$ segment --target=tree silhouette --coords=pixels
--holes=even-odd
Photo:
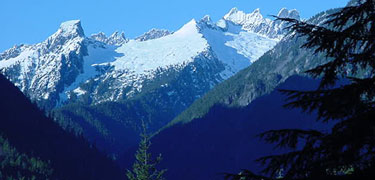
[[[273,130],[260,134],[259,137],[270,143],[275,143],[278,148],[291,148],[292,152],[264,157],[257,160],[266,167],[260,176],[246,169],[238,175],[228,174],[227,179],[267,180],[272,179],[305,180],[306,179],[323,180],[347,179],[354,180],[374,179],[375,173],[375,68],[375,0],[362,0],[343,8],[337,12],[328,16],[327,20],[320,26],[286,18],[277,18],[292,24],[288,27],[295,36],[308,38],[303,48],[314,48],[316,53],[324,53],[330,61],[306,72],[313,77],[322,79],[317,91],[302,91],[280,90],[288,96],[288,102],[285,106],[291,108],[300,108],[308,113],[317,112],[318,116],[317,121],[334,123],[333,127],[327,132],[312,130],[291,129]],[[348,79],[348,83],[343,84],[338,83],[340,79]]]
[[[141,138],[142,138],[139,145],[139,149],[137,150],[136,155],[135,154],[136,159],[135,163],[133,165],[133,169],[132,171],[128,170],[127,172],[127,176],[129,180],[164,180],[163,176],[166,171],[165,169],[161,170],[156,170],[156,165],[159,164],[162,159],[161,154],[154,160],[152,160],[151,153],[148,152],[150,145],[151,147],[150,137],[146,132],[146,128],[143,122],[143,131],[141,134]]]

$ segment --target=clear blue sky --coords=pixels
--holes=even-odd
[[[174,31],[193,18],[199,19],[208,13],[215,21],[219,19],[224,15],[233,7],[235,7],[246,12],[251,12],[256,8],[260,8],[263,15],[276,15],[280,8],[285,7],[289,9],[297,9],[303,18],[307,18],[317,13],[327,9],[344,6],[349,0],[99,0],[0,0],[0,52],[20,43],[32,44],[40,42],[56,31],[61,22],[73,19],[80,19],[86,35],[90,35],[101,31],[108,35],[117,30],[123,30],[128,38],[133,38],[152,28],[162,28]]]

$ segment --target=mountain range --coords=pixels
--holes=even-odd
[[[290,34],[285,37],[271,50],[262,55],[256,62],[251,65],[217,86],[207,93],[201,98],[196,101],[187,109],[172,121],[169,125],[176,123],[183,123],[188,122],[195,118],[198,118],[208,112],[209,108],[215,104],[223,104],[232,107],[241,107],[246,106],[259,97],[273,91],[276,86],[283,82],[292,75],[303,75],[305,71],[317,66],[328,61],[323,54],[315,54],[313,49],[300,48],[306,40],[304,37],[300,37]],[[337,11],[337,9],[331,9],[326,11],[319,13],[307,20],[310,24],[322,24],[327,20],[329,15]]]
[[[87,38],[79,20],[68,21],[61,24],[57,32],[50,36],[43,42],[33,45],[18,45],[0,54],[0,69],[10,80],[32,99],[48,108],[52,108],[71,101],[75,98],[87,95],[90,100],[87,104],[95,104],[107,101],[116,101],[131,98],[143,91],[147,85],[144,81],[154,81],[155,78],[172,69],[178,72],[189,67],[195,70],[200,66],[211,71],[205,81],[212,86],[231,76],[240,70],[248,66],[264,53],[272,48],[284,35],[284,23],[264,18],[258,9],[248,14],[234,8],[220,20],[214,24],[207,15],[199,21],[192,20],[175,32],[154,29],[133,40],[126,39],[124,33],[115,32],[107,38],[104,33],[94,34]],[[282,17],[290,17],[299,19],[298,11],[282,9],[278,15]],[[95,84],[85,89],[85,84]]]
[[[308,123],[315,118],[314,114],[307,115],[298,110],[290,110],[282,108],[284,98],[276,89],[314,89],[319,82],[303,76],[303,72],[328,61],[323,54],[315,54],[313,50],[301,48],[306,39],[287,32],[287,23],[263,17],[258,8],[249,14],[234,8],[214,23],[208,15],[199,20],[193,19],[174,32],[158,29],[153,29],[133,39],[128,39],[123,32],[117,31],[108,36],[101,32],[87,37],[79,20],[63,22],[55,33],[42,42],[34,45],[18,45],[0,54],[0,72],[41,108],[45,109],[64,130],[85,138],[121,165],[128,168],[133,160],[142,124],[146,124],[148,131],[153,134],[151,152],[163,154],[162,167],[168,168],[167,179],[222,179],[222,173],[231,172],[235,173],[244,168],[261,169],[252,161],[257,157],[274,153],[271,146],[258,141],[253,137],[258,133],[270,129],[285,128],[286,124],[298,128],[323,128],[327,126]],[[336,9],[331,9],[316,15],[305,21],[315,24],[323,24]],[[278,12],[278,17],[301,20],[298,11],[283,8]]]
[[[166,174],[168,179],[223,179],[225,173],[237,173],[244,169],[250,169],[256,172],[262,171],[262,166],[254,160],[262,157],[287,152],[288,149],[277,149],[258,138],[257,135],[268,130],[286,129],[313,129],[326,131],[331,125],[327,123],[318,123],[314,121],[317,117],[315,112],[306,113],[298,109],[289,109],[284,107],[287,97],[277,90],[283,89],[292,90],[316,90],[319,84],[319,79],[310,79],[304,72],[329,61],[323,54],[314,53],[314,49],[300,48],[306,41],[305,37],[301,37],[291,34],[284,37],[274,48],[263,55],[254,63],[218,85],[204,95],[157,133],[153,137],[152,151],[163,154],[162,168],[168,167],[170,171]],[[306,21],[312,24],[322,24],[327,20],[329,15],[338,11],[340,9],[330,9],[314,16]]]
[[[43,42],[32,45],[18,45],[0,54],[0,72],[16,85],[23,93],[42,108],[52,112],[56,120],[64,129],[83,135],[98,146],[116,154],[137,142],[140,125],[142,121],[146,123],[151,132],[155,132],[164,126],[212,88],[252,64],[266,52],[270,50],[284,37],[286,24],[280,21],[275,21],[263,17],[258,8],[249,14],[235,8],[214,23],[208,15],[197,21],[193,19],[174,32],[154,29],[134,39],[127,39],[123,33],[116,32],[108,37],[103,33],[86,36],[79,20],[73,20],[62,23],[57,31]],[[296,10],[288,10],[284,8],[279,11],[278,16],[300,19],[299,14]]]

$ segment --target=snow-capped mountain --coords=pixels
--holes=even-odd
[[[114,45],[119,46],[126,43],[128,41],[125,36],[124,32],[119,33],[118,31],[117,31],[112,34],[112,35],[108,37],[102,32],[95,34],[91,35],[91,38],[97,41],[102,42],[109,45]]]
[[[218,22],[212,22],[207,15],[199,21],[192,20],[173,33],[167,31],[154,29],[133,40],[126,39],[123,33],[116,32],[109,37],[102,33],[95,34],[90,37],[85,37],[80,21],[76,20],[62,23],[58,31],[43,42],[33,45],[24,45],[16,46],[0,54],[0,70],[27,95],[34,100],[45,103],[50,107],[85,97],[86,103],[93,104],[108,101],[126,100],[142,92],[168,87],[169,91],[167,93],[171,96],[181,89],[191,86],[197,88],[191,92],[194,98],[198,98],[215,85],[220,82],[230,77],[242,69],[248,66],[264,53],[274,47],[284,34],[282,28],[286,25],[263,17],[258,9],[248,14],[234,8]],[[175,74],[188,73],[183,76],[193,78],[192,84],[185,84],[180,87],[170,87],[171,81],[175,81],[182,75],[177,75],[162,84],[155,85],[155,81],[162,79],[171,71]],[[298,12],[294,10],[290,11],[282,9],[278,15],[285,17],[299,18]],[[184,100],[179,99],[184,106],[189,105]],[[199,81],[203,83],[202,86],[194,83]]]
[[[156,29],[155,28],[151,29],[151,30],[136,38],[135,39],[135,40],[142,41],[146,41],[148,40],[160,38],[168,35],[172,33],[167,30],[163,29]]]
[[[189,122],[196,118],[202,117],[212,109],[215,104],[219,104],[230,107],[244,107],[248,105],[258,98],[273,91],[279,85],[291,76],[298,75],[305,76],[303,72],[328,62],[324,54],[318,53],[314,53],[314,49],[305,48],[301,48],[306,41],[304,37],[289,35],[283,38],[280,42],[269,51],[262,56],[254,63],[229,79],[218,85],[212,90],[206,93],[204,97],[199,99],[172,121],[168,126],[172,126],[174,124]],[[339,9],[331,9],[317,14],[305,22],[318,25],[329,20],[329,16],[338,12]]]
[[[280,39],[284,36],[285,32],[286,22],[278,21],[273,21],[262,16],[259,9],[254,10],[252,13],[247,14],[242,11],[240,11],[236,8],[232,8],[229,13],[225,15],[223,19],[235,23],[233,24],[241,25],[243,29],[252,32],[266,36],[266,37]],[[298,11],[294,9],[292,10],[287,10],[286,8],[282,8],[279,12],[277,16],[282,18],[286,18],[301,19]]]
[[[258,10],[248,14],[238,11],[232,11],[217,22],[213,22],[210,17],[206,16],[199,20],[191,20],[173,33],[161,36],[151,35],[158,34],[155,30],[142,40],[138,39],[126,39],[122,33],[115,33],[109,37],[101,33],[89,37],[84,34],[80,21],[76,20],[62,23],[58,31],[40,43],[32,45],[22,45],[16,46],[0,54],[0,72],[5,75],[28,96],[46,109],[53,110],[56,120],[63,128],[71,130],[77,133],[81,133],[90,140],[100,142],[99,146],[106,150],[117,153],[136,142],[142,120],[147,121],[148,130],[155,132],[165,125],[215,86],[250,65],[266,52],[273,48],[280,40],[283,34],[280,30],[283,24],[277,25],[270,20],[262,17]],[[285,10],[281,10],[289,15],[294,13]],[[237,18],[243,15],[244,19]],[[278,29],[272,30],[272,26]]]
[[[34,45],[23,45],[15,46],[0,55],[0,71],[4,74],[18,87],[28,96],[33,100],[45,102],[50,105],[54,106],[59,98],[57,92],[61,92],[64,91],[64,87],[74,82],[78,74],[82,73],[83,57],[87,55],[87,50],[83,43],[85,36],[79,20],[63,22],[58,30],[58,31],[42,42]]]

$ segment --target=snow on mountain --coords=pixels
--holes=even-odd
[[[82,72],[82,57],[86,54],[86,50],[82,45],[84,38],[84,33],[79,20],[63,22],[58,30],[58,31],[41,43],[33,45],[24,45],[16,46],[0,55],[0,72],[4,74],[16,85],[32,99],[37,101],[42,100],[55,99],[51,101],[56,101],[57,96],[56,92],[61,91],[65,85],[73,82],[78,74]]]
[[[2,64],[0,64],[0,66],[6,67],[10,65],[13,63],[10,61],[6,61],[6,60],[17,57],[18,56],[26,49],[30,46],[28,45],[22,44],[20,45],[16,45],[0,54],[0,60],[3,60]],[[9,65],[7,65],[8,63]]]
[[[91,38],[97,41],[105,43],[105,44],[119,46],[128,42],[128,38],[127,40],[123,32],[119,33],[118,31],[115,31],[112,35],[108,37],[102,32],[100,32],[96,34],[91,35]]]
[[[223,18],[228,21],[230,21],[236,24],[241,25],[247,30],[250,30],[250,27],[259,26],[263,24],[267,24],[272,22],[270,21],[272,20],[263,18],[263,17],[260,12],[260,9],[256,9],[251,13],[247,14],[242,11],[240,11],[236,8],[232,8]]]
[[[60,25],[60,26],[59,30],[54,34],[50,37],[53,40],[55,40],[59,38],[60,37],[64,37],[68,39],[73,38],[77,36],[83,37],[85,36],[82,28],[80,20],[72,20],[64,22]]]
[[[117,49],[116,51],[125,55],[117,59],[111,64],[115,66],[115,70],[128,70],[131,72],[141,73],[154,70],[161,67],[161,68],[169,66],[191,62],[195,56],[202,52],[207,50],[208,46],[207,42],[199,32],[197,25],[194,19],[189,22],[178,31],[171,35],[156,39],[141,42],[132,40]]]
[[[257,34],[253,32],[242,29],[242,26],[231,23],[225,20],[219,20],[216,24],[212,22],[209,16],[205,16],[199,23],[201,27],[201,32],[208,42],[220,61],[226,66],[226,70],[222,74],[225,79],[233,75],[244,68],[249,66],[252,62],[256,61],[259,57],[276,45],[278,41],[277,39],[273,39]]]
[[[107,43],[107,41],[108,37],[104,34],[106,33],[100,32],[96,34],[92,34],[91,37],[93,39],[100,42]]]
[[[36,101],[45,100],[52,107],[58,103],[62,103],[66,100],[86,95],[92,99],[91,104],[106,101],[113,101],[130,97],[144,88],[157,77],[161,78],[165,72],[181,72],[188,67],[193,71],[204,71],[205,75],[197,78],[208,78],[201,81],[207,83],[211,87],[223,80],[230,77],[256,60],[267,51],[273,48],[283,36],[285,23],[271,21],[263,17],[258,9],[249,14],[247,14],[234,8],[218,22],[212,22],[209,16],[205,16],[198,22],[192,20],[173,33],[163,30],[154,29],[133,40],[127,40],[123,33],[114,32],[109,38],[103,33],[95,34],[90,37],[85,37],[83,30],[78,20],[63,22],[57,32],[43,42],[33,45],[24,45],[16,46],[0,54],[0,70],[24,92]],[[297,11],[282,9],[279,14],[280,16],[300,18]],[[207,88],[201,90],[197,87],[197,97],[204,94]],[[182,86],[196,86],[193,84],[186,84]]]
[[[94,87],[91,93],[95,94],[91,97],[97,102],[112,100],[117,100],[123,97],[131,97],[134,93],[142,91],[144,81],[152,79],[163,71],[169,69],[181,70],[189,64],[194,62],[197,57],[207,52],[209,48],[207,41],[199,31],[199,28],[195,20],[190,21],[174,33],[157,39],[150,39],[146,41],[131,40],[119,47],[114,49],[109,47],[104,47],[98,46],[95,52],[102,51],[100,54],[117,54],[117,56],[113,56],[112,61],[110,57],[102,58],[107,60],[100,63],[94,60],[95,64],[89,62],[87,68],[94,65],[98,70],[102,67],[107,67],[111,69],[99,77],[94,81],[104,81],[110,85],[103,87],[101,83]],[[82,90],[77,86],[89,78],[81,78],[68,89],[70,90],[74,89],[77,95],[82,94]],[[97,55],[91,55],[93,50],[88,45],[88,51],[89,57],[97,57]],[[106,92],[98,96],[98,90],[104,88]],[[82,77],[87,77],[92,76],[92,72]],[[124,89],[128,89],[125,93]]]
[[[209,16],[206,16],[197,22],[193,19],[174,33],[155,39],[150,39],[146,41],[132,40],[114,50],[115,52],[124,56],[115,57],[115,60],[110,62],[104,62],[98,65],[110,66],[114,69],[101,76],[98,81],[106,81],[109,85],[105,86],[106,91],[114,91],[110,94],[106,93],[99,96],[94,97],[99,103],[106,100],[117,100],[123,97],[130,97],[144,88],[143,82],[152,79],[157,76],[160,71],[164,71],[171,68],[181,70],[202,58],[215,59],[225,67],[219,74],[219,81],[214,80],[213,86],[220,81],[230,77],[242,69],[247,67],[264,53],[272,48],[279,40],[273,39],[248,31],[242,29],[242,26],[227,22],[229,27],[224,31],[216,26],[211,20]],[[77,89],[78,95],[83,93],[80,89]],[[93,92],[94,94],[98,92],[99,86]],[[123,89],[132,89],[124,93]]]
[[[232,8],[230,12],[223,17],[223,19],[242,26],[242,29],[249,31],[266,36],[273,39],[280,39],[284,36],[285,32],[284,27],[286,27],[286,23],[279,21],[272,21],[271,19],[265,18],[261,15],[260,9],[256,9],[251,13],[246,14],[244,11],[240,11],[236,8]],[[278,14],[279,17],[288,18],[300,19],[299,12],[294,9],[289,11],[285,8],[282,8]]]
[[[86,94],[87,92],[79,88],[80,85],[86,81],[97,76],[101,74],[102,67],[106,67],[109,63],[115,60],[115,58],[123,55],[116,52],[115,50],[117,46],[108,45],[99,43],[94,41],[86,40],[85,45],[86,43],[87,49],[87,55],[83,57],[83,64],[82,73],[77,76],[74,82],[69,85],[70,86],[65,87],[64,91],[60,92],[59,96],[60,98],[59,104],[70,98],[69,92],[73,92],[80,96]]]
[[[168,35],[171,34],[168,30],[160,29],[156,29],[155,28],[151,29],[151,30],[136,38],[135,39],[135,40],[140,41],[146,41],[148,40],[160,38]]]

